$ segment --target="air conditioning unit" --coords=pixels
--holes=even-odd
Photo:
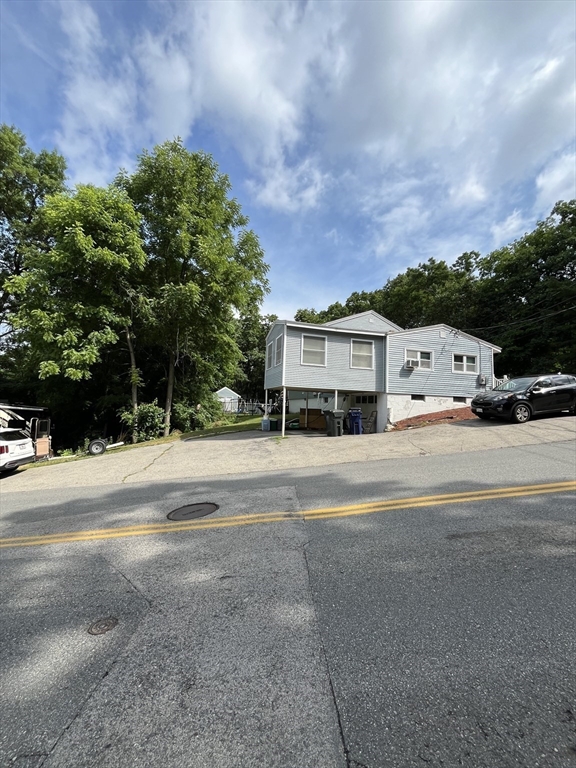
[[[412,370],[419,367],[419,361],[414,359],[407,359],[404,367],[409,370]]]

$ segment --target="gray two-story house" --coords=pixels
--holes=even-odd
[[[377,431],[383,431],[388,423],[413,416],[466,405],[480,391],[492,387],[494,376],[494,354],[502,351],[499,347],[443,324],[404,330],[372,310],[322,324],[277,320],[267,335],[265,383],[267,401],[275,393],[282,393],[284,400],[294,391],[321,404],[323,408],[340,408],[361,407],[365,417],[376,411]]]

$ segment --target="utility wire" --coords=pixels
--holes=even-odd
[[[468,332],[473,331],[488,330],[501,327],[506,327],[514,325],[522,324],[526,324],[539,321],[558,314],[575,309],[576,309],[576,305],[571,307],[554,312],[547,315],[536,317],[525,320],[510,322],[500,324],[486,327],[473,328],[469,329],[463,329],[463,331]]]

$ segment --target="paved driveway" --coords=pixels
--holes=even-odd
[[[334,438],[314,433],[291,432],[284,437],[256,431],[230,434],[216,437],[196,438],[120,452],[114,452],[82,461],[50,466],[36,466],[3,479],[0,484],[5,492],[91,485],[125,484],[176,479],[182,479],[333,465],[356,462],[415,457],[435,456],[474,451],[481,451],[565,441],[576,438],[576,419],[567,415],[553,418],[539,418],[522,425],[511,424],[504,422],[472,420],[432,426],[407,431]]]

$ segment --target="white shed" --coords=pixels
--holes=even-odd
[[[228,387],[223,387],[215,393],[216,396],[222,404],[224,411],[229,412],[236,412],[239,406],[240,396]]]

